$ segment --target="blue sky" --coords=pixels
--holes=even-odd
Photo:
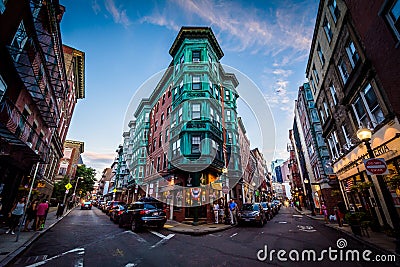
[[[238,70],[249,78],[260,90],[272,113],[275,123],[271,122],[270,130],[276,133],[275,150],[264,151],[267,159],[278,158],[287,159],[286,145],[289,141],[288,130],[292,128],[294,101],[297,96],[298,87],[305,81],[305,71],[318,5],[317,0],[301,1],[217,1],[213,0],[195,1],[183,0],[159,1],[139,0],[135,1],[119,0],[59,0],[66,9],[61,25],[63,43],[86,52],[86,98],[77,102],[67,139],[85,141],[84,163],[100,172],[111,164],[116,155],[115,150],[122,141],[122,133],[126,128],[124,124],[125,114],[131,99],[140,86],[153,75],[166,68],[172,59],[168,52],[181,26],[204,26],[211,27],[224,53],[221,63]],[[238,114],[243,115],[248,135],[253,147],[259,145],[257,131],[253,131],[251,115],[246,123],[246,114]]]

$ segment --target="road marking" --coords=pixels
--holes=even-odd
[[[148,243],[148,241],[147,241],[141,237],[137,234],[131,231],[126,231],[123,233],[128,233],[135,236],[137,241],[144,243]]]
[[[297,225],[297,227],[298,227],[300,231],[309,232],[313,232],[318,231],[314,229],[313,226],[309,226]]]
[[[287,224],[287,222],[285,221],[280,221],[277,223],[282,224]]]
[[[84,248],[76,248],[62,253],[60,254],[44,260],[31,265],[25,266],[28,267],[34,267],[43,265],[47,263],[48,262],[63,256],[70,253],[76,253],[76,251],[78,255],[82,255],[82,261],[80,261],[81,256],[80,258],[79,256],[74,265],[76,267],[81,267],[83,266],[83,262]],[[80,265],[80,262],[82,262],[82,265]]]
[[[298,215],[294,214],[291,216],[296,217],[303,217],[303,215]]]
[[[152,249],[159,246],[163,243],[170,239],[174,236],[176,235],[174,234],[170,234],[158,242],[154,245],[149,248]]]
[[[230,236],[231,238],[237,235],[239,233],[235,233]]]
[[[152,231],[148,231],[155,235],[161,238],[165,239],[166,237],[160,233],[158,232]]]

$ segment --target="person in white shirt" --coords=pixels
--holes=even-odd
[[[218,224],[219,207],[219,204],[216,202],[214,202],[213,208],[215,219],[215,223]]]

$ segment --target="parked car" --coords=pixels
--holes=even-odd
[[[277,202],[270,202],[269,205],[270,205],[274,215],[277,215],[279,212],[279,208],[277,204],[275,203]]]
[[[238,223],[241,225],[245,223],[254,223],[260,226],[261,227],[263,226],[266,220],[266,218],[264,210],[261,204],[259,203],[246,203],[242,205],[242,207],[238,213]]]
[[[112,211],[109,214],[111,222],[112,220],[114,223],[118,223],[121,215],[123,213],[127,206],[125,205],[119,205],[115,207],[114,207]]]
[[[267,220],[271,220],[274,216],[274,214],[271,207],[268,202],[261,202],[261,204],[264,210],[265,214]]]
[[[119,221],[119,226],[126,228],[130,227],[132,231],[136,232],[142,229],[143,227],[154,226],[160,229],[163,228],[165,223],[167,219],[166,212],[163,208],[163,203],[153,198],[143,198],[138,201],[128,205],[126,209],[121,215]]]
[[[89,211],[92,207],[92,203],[89,201],[84,201],[86,202],[82,202],[81,205],[81,210],[85,209],[89,209]]]
[[[109,213],[116,207],[119,205],[124,205],[127,203],[120,201],[109,201],[106,206],[105,211],[106,214],[109,215],[110,215]]]

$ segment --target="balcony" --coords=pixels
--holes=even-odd
[[[0,103],[0,135],[9,145],[21,148],[25,150],[27,155],[33,159],[46,163],[48,159],[49,151],[49,147],[43,138],[37,134],[34,128],[30,125],[26,119],[22,114],[16,107],[13,102],[6,98]]]

